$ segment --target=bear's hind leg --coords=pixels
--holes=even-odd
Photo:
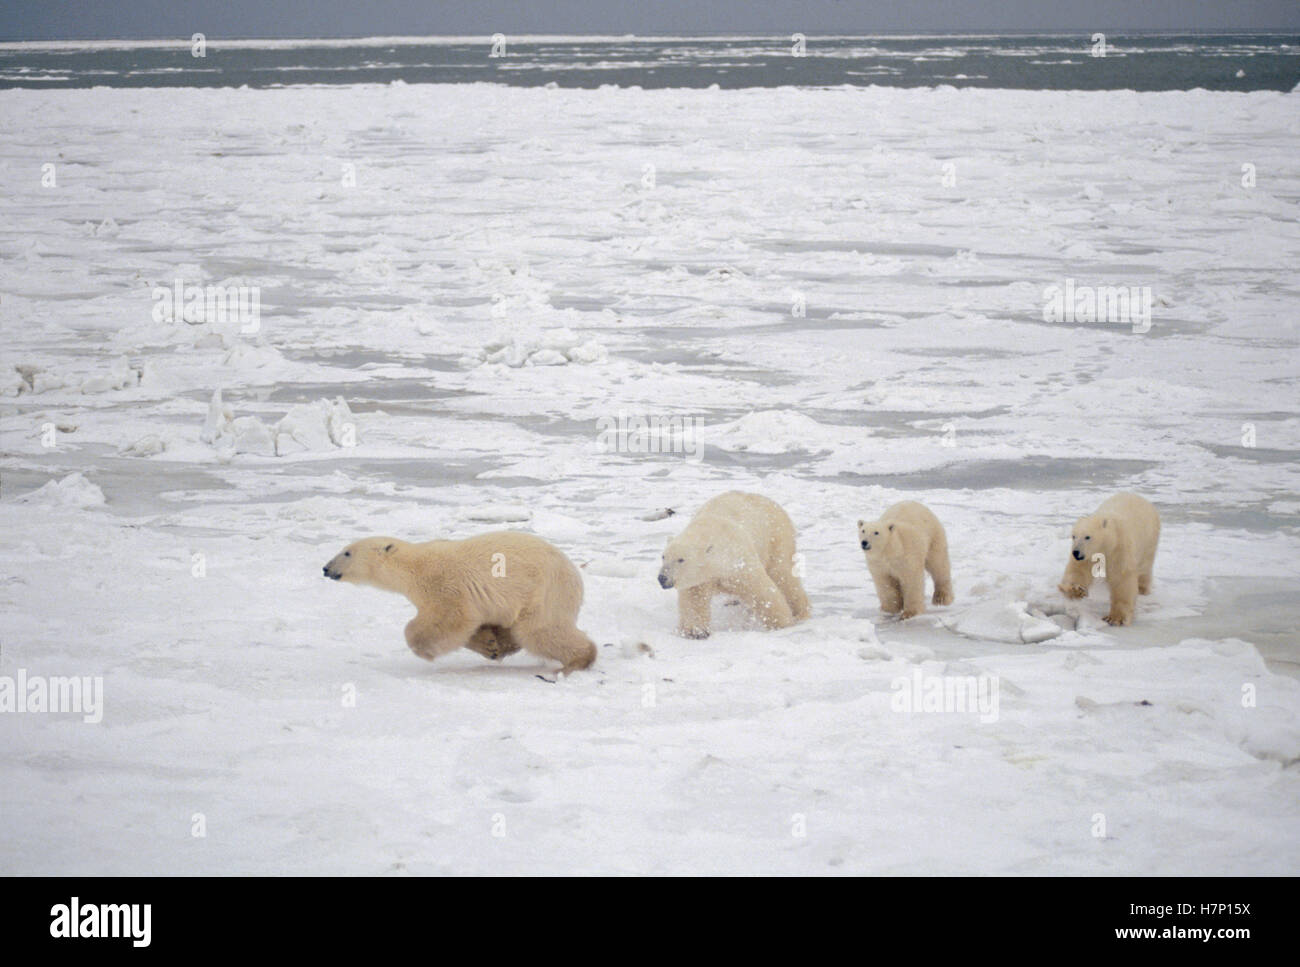
[[[794,573],[791,566],[783,566],[776,569],[775,573],[769,575],[789,605],[794,622],[801,621],[809,617],[811,611],[809,602],[805,591],[800,580]]]
[[[596,660],[597,652],[594,642],[575,626],[556,624],[549,626],[524,630],[517,627],[513,629],[515,637],[525,651],[558,661],[564,664],[559,673],[566,675],[574,671],[588,668]]]
[[[1150,595],[1152,585],[1155,550],[1153,547],[1150,552],[1146,554],[1140,564],[1138,572],[1138,593],[1142,595]]]
[[[755,577],[753,586],[735,589],[741,598],[756,617],[769,629],[778,629],[787,627],[794,622],[793,612],[783,593],[766,573],[761,571]]]
[[[933,605],[947,605],[952,603],[954,598],[951,580],[950,563],[946,541],[942,537],[931,546],[924,566],[934,581],[934,590],[932,601]]]

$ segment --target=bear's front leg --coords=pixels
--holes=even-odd
[[[1090,562],[1086,559],[1082,561],[1078,561],[1071,557],[1067,564],[1062,580],[1057,589],[1068,598],[1077,599],[1086,597],[1093,578]]]
[[[920,614],[924,613],[926,600],[925,591],[925,570],[920,564],[908,566],[900,577],[903,603],[900,619],[905,620]]]
[[[483,625],[478,628],[470,638],[465,647],[491,660],[497,661],[520,650],[520,644],[512,638],[509,628],[493,625]]]
[[[881,609],[886,614],[896,614],[903,609],[903,601],[901,587],[897,581],[883,568],[871,568],[870,571],[876,590]]]
[[[679,619],[678,633],[685,638],[701,639],[709,637],[711,613],[710,608],[713,591],[708,585],[701,585],[678,590]]]
[[[466,622],[462,619],[453,621],[418,614],[405,626],[405,635],[408,646],[417,656],[430,661],[466,645],[477,628],[476,624]]]
[[[1131,624],[1134,617],[1138,587],[1137,575],[1129,574],[1108,581],[1111,601],[1110,610],[1104,619],[1108,624],[1121,626]]]

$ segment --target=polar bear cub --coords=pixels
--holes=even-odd
[[[795,528],[789,517],[777,503],[759,495],[730,491],[705,502],[682,533],[668,543],[657,580],[664,589],[677,589],[679,616],[678,633],[689,638],[706,638],[710,633],[712,597],[723,593],[736,596],[768,629],[784,628],[809,616],[810,606],[804,589],[796,573]]]
[[[1095,577],[1106,579],[1110,593],[1110,609],[1104,620],[1111,625],[1125,625],[1133,622],[1137,596],[1151,593],[1153,567],[1161,526],[1158,510],[1148,501],[1135,493],[1121,493],[1106,499],[1094,514],[1080,518],[1073,526],[1071,554],[1058,590],[1070,598],[1085,598]]]
[[[858,521],[858,538],[876,589],[882,611],[888,614],[901,613],[902,620],[923,613],[925,609],[925,572],[929,573],[934,582],[933,605],[947,605],[953,601],[950,566],[946,534],[936,515],[917,501],[904,501],[889,507],[877,521]]]
[[[575,624],[583,597],[582,574],[558,548],[535,536],[505,530],[460,540],[437,540],[424,543],[410,543],[387,537],[371,537],[352,543],[322,568],[326,578],[367,585],[403,594],[417,607],[417,614],[404,628],[408,647],[419,657],[431,660],[465,646],[494,660],[519,649],[563,663],[563,674],[589,667],[597,657],[596,646]]]

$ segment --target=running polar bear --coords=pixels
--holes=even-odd
[[[734,594],[769,629],[784,628],[810,615],[809,601],[795,570],[795,528],[781,506],[763,496],[731,491],[709,500],[697,513],[682,533],[667,544],[658,578],[661,587],[678,591],[679,622],[678,633],[689,638],[705,638],[710,634],[711,600],[717,594]]]
[[[1125,625],[1133,622],[1137,596],[1151,593],[1153,567],[1161,526],[1158,510],[1148,501],[1135,493],[1121,493],[1109,498],[1091,515],[1078,519],[1072,530],[1072,551],[1058,590],[1070,598],[1085,598],[1095,576],[1105,578],[1110,590],[1110,609],[1104,620],[1111,625]]]
[[[596,660],[596,646],[575,624],[583,597],[583,583],[579,571],[561,551],[536,536],[503,530],[459,541],[439,540],[415,544],[387,537],[371,537],[352,543],[323,567],[324,575],[330,579],[368,585],[403,594],[417,607],[417,615],[405,626],[406,643],[415,654],[430,661],[464,646],[495,660],[520,649],[563,663],[562,674],[589,667]]]
[[[949,554],[945,530],[933,512],[919,502],[905,501],[890,506],[877,521],[858,520],[858,538],[876,589],[882,611],[888,614],[901,613],[902,620],[925,612],[925,574],[927,570],[934,581],[933,605],[947,605],[953,601]]]

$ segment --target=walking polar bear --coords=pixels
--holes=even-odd
[[[929,572],[934,584],[932,603],[936,605],[952,604],[953,596],[946,533],[936,516],[922,504],[912,500],[891,505],[876,521],[858,521],[858,538],[877,592],[882,611],[908,619],[925,611],[925,572]]]
[[[1151,593],[1153,567],[1161,526],[1158,510],[1148,501],[1135,493],[1121,493],[1109,498],[1091,515],[1080,518],[1073,526],[1071,555],[1058,588],[1069,598],[1085,598],[1095,577],[1104,577],[1110,589],[1110,609],[1104,620],[1111,625],[1125,625],[1133,622],[1137,596]]]
[[[691,638],[706,638],[710,633],[712,597],[724,593],[736,596],[768,629],[784,628],[809,616],[810,608],[804,588],[795,573],[795,529],[789,517],[777,503],[759,495],[731,491],[714,498],[703,505],[682,533],[668,542],[658,580],[663,589],[678,589],[679,634]]]
[[[439,540],[414,544],[387,537],[367,537],[348,546],[323,567],[326,578],[364,584],[403,594],[417,607],[417,614],[405,627],[407,645],[416,655],[431,661],[463,646],[495,660],[520,650],[561,662],[563,674],[589,667],[597,656],[595,643],[575,626],[584,595],[580,572],[560,550],[535,535],[506,531],[486,534],[459,541]]]

